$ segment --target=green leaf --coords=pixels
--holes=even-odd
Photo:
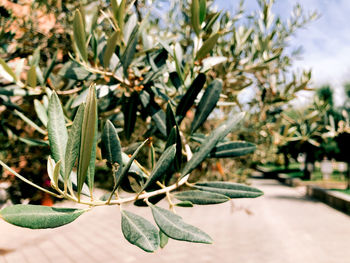
[[[183,201],[178,203],[177,203],[174,205],[181,207],[193,207],[193,203],[189,201]]]
[[[96,78],[96,76],[91,74],[91,73],[84,68],[77,64],[68,62],[63,67],[59,72],[59,75],[65,78],[75,80],[91,80]]]
[[[95,170],[96,156],[98,133],[98,122],[96,119],[95,126],[95,134],[93,140],[92,152],[91,153],[90,161],[87,174],[87,183],[89,187],[90,193],[91,197],[92,196],[94,184]]]
[[[28,138],[23,138],[19,137],[19,140],[24,143],[25,143],[30,146],[42,146],[46,147],[50,144],[48,142],[43,140],[39,140]]]
[[[59,208],[43,206],[35,205],[13,205],[0,210],[0,216],[7,222],[14,225],[27,228],[36,229],[54,228],[62,226],[72,222],[78,218],[82,214],[87,210],[76,209],[70,208]]]
[[[119,30],[120,28],[121,32],[123,32],[124,26],[125,6],[126,8],[126,0],[121,0],[120,3],[119,8],[118,6],[117,16],[116,18],[118,22]]]
[[[80,148],[79,160],[78,164],[77,185],[78,199],[80,196],[81,190],[87,176],[93,150],[95,142],[96,128],[96,122],[98,121],[97,117],[97,101],[94,87],[90,87],[88,95],[86,99],[86,105],[83,118]]]
[[[129,16],[127,21],[124,27],[123,32],[124,42],[127,43],[128,43],[130,37],[133,30],[137,25],[138,21],[137,22],[137,17],[136,13],[133,13],[133,14]]]
[[[202,24],[205,19],[206,15],[206,0],[199,0],[199,21],[200,25]]]
[[[206,138],[206,142],[200,146],[199,150],[193,154],[192,158],[189,160],[183,169],[181,175],[182,177],[188,174],[192,171],[205,159],[220,140],[221,140],[229,133],[234,129],[237,129],[245,114],[244,112],[240,113],[235,115],[236,116],[231,117],[224,123],[218,127]]]
[[[109,38],[107,41],[106,47],[104,53],[103,59],[103,63],[105,68],[108,68],[110,63],[110,60],[115,50],[117,43],[119,35],[119,32],[115,31]]]
[[[165,148],[165,149],[169,147],[173,144],[176,144],[175,169],[177,171],[179,171],[181,167],[182,161],[182,144],[179,130],[177,126],[174,126],[169,135],[168,136],[167,142]]]
[[[140,192],[144,190],[149,186],[155,182],[162,176],[164,175],[173,161],[175,157],[176,151],[176,145],[174,144],[166,149],[160,157],[155,167],[152,171],[151,174],[142,188]]]
[[[256,145],[252,143],[241,141],[237,141],[235,142],[227,142],[219,143],[212,151],[209,156],[209,157],[220,158],[230,158],[242,156],[247,154],[252,153],[256,150]]]
[[[228,59],[227,57],[221,56],[215,56],[211,57],[207,57],[202,60],[202,67],[201,71],[203,72],[207,71],[211,69],[215,66],[222,63],[226,62]]]
[[[65,167],[65,155],[68,136],[65,120],[62,107],[59,99],[56,93],[54,91],[51,96],[49,101],[48,112],[48,123],[47,125],[50,148],[53,159],[57,162],[61,160],[62,167]],[[60,173],[63,175],[63,168]]]
[[[200,13],[199,0],[192,0],[191,7],[191,20],[192,26],[197,36],[201,35],[200,34],[201,27],[200,26]]]
[[[118,187],[129,171],[133,164],[134,165],[135,165],[134,161],[136,157],[142,148],[148,141],[148,139],[146,139],[136,150],[130,158],[127,163],[128,164],[124,164],[124,166],[121,173],[120,173],[119,177],[116,178],[116,183],[114,188],[112,191],[111,196],[112,196]],[[124,160],[124,154],[123,156],[123,162]]]
[[[140,216],[128,211],[123,210],[121,211],[122,217],[121,224],[124,237],[132,244],[137,246],[147,252],[153,252],[159,248],[160,242],[158,231],[156,227],[147,220]]]
[[[51,184],[55,189],[58,189],[58,180],[60,172],[60,167],[61,161],[59,161],[56,163],[49,155],[47,165],[47,170],[49,178],[50,178]]]
[[[47,68],[44,72],[44,83],[46,83],[53,69],[56,64],[57,55],[58,51],[57,50],[54,54],[49,66]]]
[[[7,64],[4,60],[0,58],[0,75],[2,75],[2,77],[11,82],[17,82],[17,77],[15,73],[13,71]]]
[[[198,129],[206,120],[215,107],[220,97],[220,93],[222,92],[222,81],[218,80],[214,80],[207,88],[204,93],[198,105],[193,122],[192,121],[191,133],[192,133]]]
[[[210,51],[212,51],[220,35],[220,33],[216,33],[213,35],[205,41],[201,47],[197,52],[196,56],[196,60],[204,58]]]
[[[124,75],[127,76],[128,76],[128,69],[134,57],[134,55],[136,51],[136,47],[138,42],[139,34],[138,29],[139,31],[139,26],[135,26],[135,27],[131,35],[128,43],[126,47],[122,57],[121,56],[121,60],[123,67]]]
[[[139,97],[137,92],[133,92],[130,97],[125,97],[126,100],[122,108],[124,116],[124,129],[125,137],[129,140],[134,130],[137,116],[137,107],[139,103]]]
[[[27,73],[27,83],[30,87],[35,88],[37,84],[36,67],[34,64],[33,67],[32,65]]]
[[[207,192],[195,190],[189,190],[191,191],[180,192],[175,194],[174,197],[179,200],[184,201],[189,201],[194,204],[200,205],[204,205],[215,204],[223,203],[229,200],[227,196],[210,192]]]
[[[160,248],[164,248],[167,244],[169,239],[168,236],[167,236],[160,230],[159,229],[160,244]]]
[[[150,106],[150,110],[151,116],[155,123],[157,127],[161,134],[165,137],[167,136],[166,118],[166,114],[164,112],[159,106],[154,104]]]
[[[31,126],[36,130],[41,133],[41,134],[46,135],[46,131],[41,128],[35,123],[27,117],[22,113],[19,111],[15,109],[14,112],[17,115],[24,121]]]
[[[195,227],[184,222],[181,217],[166,209],[151,205],[152,213],[156,223],[162,232],[166,234],[169,237],[178,240],[200,243],[205,243],[209,244],[212,243],[212,238],[201,230]]]
[[[133,162],[135,161],[131,162],[131,166],[129,168],[128,173],[133,173],[139,176],[140,177],[146,178],[147,177],[146,175],[136,163],[137,162]],[[130,158],[126,153],[122,152],[122,156],[123,166],[127,166],[130,160]]]
[[[81,59],[85,62],[87,62],[88,54],[86,44],[86,38],[85,29],[82,16],[79,10],[76,10],[74,16],[73,23],[73,27],[74,41]]]
[[[197,183],[193,186],[200,190],[210,192],[221,194],[226,196],[230,198],[254,198],[263,195],[263,192],[256,188],[255,188],[242,184],[227,182],[223,182],[217,181],[219,182],[211,182]]]
[[[79,154],[81,139],[82,126],[85,108],[85,104],[81,104],[78,109],[74,119],[73,124],[69,132],[66,150],[65,153],[65,161],[64,174],[63,178],[65,184],[68,184],[68,188],[72,186],[68,183],[71,172],[74,165]]]
[[[107,160],[110,164],[114,164],[117,163],[121,166],[123,162],[122,159],[122,151],[120,142],[119,137],[117,131],[114,126],[110,120],[107,120],[101,137],[102,143],[101,147],[102,153],[102,157]]]
[[[177,122],[176,121],[174,112],[170,104],[170,103],[167,104],[166,113],[166,127],[167,135],[169,136],[171,131],[175,125],[176,126],[177,126]]]
[[[35,99],[34,102],[34,107],[36,112],[38,116],[38,117],[45,127],[47,127],[48,119],[47,111],[45,107],[43,106],[39,100]]]
[[[198,75],[192,83],[185,94],[181,99],[177,107],[176,111],[176,115],[181,117],[182,118],[186,115],[187,111],[193,106],[194,102],[205,83],[206,79],[206,78],[205,74],[201,73],[198,74]]]
[[[170,80],[172,84],[173,84],[176,89],[179,89],[181,87],[182,83],[182,81],[179,75],[175,70],[173,73],[172,71],[169,75]]]

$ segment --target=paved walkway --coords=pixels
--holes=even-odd
[[[314,263],[350,263],[350,217],[335,210],[319,202],[304,198],[303,189],[295,189],[284,186],[273,180],[254,180],[253,184],[265,192],[264,197],[256,199],[236,200],[231,203],[204,207],[188,208],[177,208],[178,212],[188,223],[192,223],[211,235],[215,243],[211,245],[195,244],[171,240],[165,249],[152,254],[145,253],[127,242],[122,236],[120,228],[120,215],[116,207],[105,207],[97,208],[81,217],[71,224],[57,229],[36,231],[14,227],[0,220],[0,263],[5,263],[78,262],[110,262],[127,263],[176,262],[211,263],[215,262],[230,263]],[[137,211],[141,216],[150,217],[149,209],[145,208]]]

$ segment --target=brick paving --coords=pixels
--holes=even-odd
[[[233,263],[237,262],[252,263],[290,263],[300,262],[311,263],[350,263],[350,217],[335,210],[319,202],[304,197],[303,188],[295,189],[286,187],[272,180],[255,180],[253,184],[265,192],[264,197],[256,199],[244,199],[213,206],[190,208],[177,208],[177,212],[182,216],[186,222],[193,224],[211,235],[215,244],[209,245],[188,243],[171,240],[165,249],[149,254],[130,244],[123,238],[120,227],[120,214],[117,207],[99,207],[83,215],[71,224],[52,230],[32,230],[15,227],[0,220],[0,263],[31,263],[52,262],[56,263],[81,262],[87,263],[104,262],[132,263],[137,262],[149,263],[154,262],[177,262],[210,263],[214,262]],[[125,208],[147,218],[152,219],[149,209],[135,209],[131,206]]]

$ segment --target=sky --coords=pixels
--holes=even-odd
[[[295,37],[290,40],[291,47],[303,46],[303,52],[300,60],[296,61],[295,68],[304,69],[312,69],[313,74],[312,87],[318,87],[328,83],[335,90],[335,100],[338,105],[343,103],[344,98],[342,85],[346,82],[350,82],[350,0],[305,0],[301,1],[293,0],[276,0],[273,11],[283,17],[288,17],[294,5],[299,1],[306,12],[311,12],[316,10],[321,16],[318,20],[312,22],[303,29],[299,30]],[[219,9],[225,8],[231,11],[236,10],[239,0],[216,0]],[[256,9],[257,5],[255,0],[245,0],[245,6],[248,12]]]

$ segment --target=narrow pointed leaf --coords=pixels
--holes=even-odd
[[[171,145],[176,144],[177,140],[177,133],[176,126],[174,126],[171,131],[169,135],[168,136],[165,148],[166,149],[171,146]]]
[[[182,143],[179,130],[177,126],[174,126],[169,135],[168,136],[167,142],[165,148],[165,149],[169,147],[173,144],[176,144],[176,148],[175,165],[175,170],[178,171],[180,170],[182,162]]]
[[[134,55],[136,51],[136,47],[138,42],[139,34],[138,29],[139,31],[139,27],[137,26],[136,26],[133,31],[131,35],[128,43],[126,47],[122,57],[121,60],[123,67],[124,75],[127,76],[128,76],[128,69],[133,59]]]
[[[205,19],[206,15],[206,0],[199,0],[199,21],[201,25]]]
[[[103,59],[103,63],[105,68],[108,68],[110,63],[110,60],[115,50],[117,43],[119,35],[119,32],[115,31],[110,37],[107,41],[106,47],[104,53]]]
[[[34,102],[34,107],[36,112],[38,116],[38,117],[45,127],[47,127],[48,119],[47,111],[45,107],[43,106],[39,100],[35,99]]]
[[[167,244],[169,239],[167,235],[166,235],[160,230],[159,229],[160,244],[160,248],[164,248]]]
[[[166,115],[162,109],[157,105],[153,104],[155,105],[151,105],[150,110],[151,116],[155,123],[160,133],[165,137],[167,136],[166,116]]]
[[[175,194],[174,197],[179,200],[184,201],[189,201],[194,204],[200,205],[204,205],[215,204],[223,203],[229,200],[227,196],[220,194],[195,190],[189,190],[191,191],[180,192]]]
[[[185,94],[180,101],[177,107],[176,111],[176,115],[181,117],[182,118],[186,115],[187,111],[192,107],[196,98],[203,87],[205,83],[206,79],[206,78],[205,74],[201,73],[200,73],[192,83]]]
[[[91,154],[90,161],[87,173],[87,183],[89,187],[90,193],[91,197],[92,196],[94,184],[95,170],[96,156],[98,133],[98,122],[96,119],[95,126],[95,136],[94,134],[92,149]]]
[[[81,136],[82,126],[84,116],[85,104],[81,104],[78,109],[74,119],[73,124],[69,132],[69,133],[66,150],[65,153],[65,163],[64,174],[63,179],[64,177],[64,182],[67,183],[73,167],[79,154],[81,140]]]
[[[47,172],[50,179],[51,185],[55,186],[54,183],[54,170],[56,165],[55,161],[50,157],[52,156],[49,156],[47,162]]]
[[[137,92],[133,92],[130,97],[126,98],[126,102],[124,103],[122,108],[124,116],[124,132],[127,139],[129,140],[134,130],[137,116],[137,107],[139,103],[139,97]]]
[[[175,157],[176,151],[176,145],[174,144],[166,149],[160,157],[155,167],[152,171],[150,176],[142,188],[141,192],[154,183],[162,176],[165,174],[170,165],[173,161]]]
[[[54,54],[49,66],[48,67],[44,72],[44,83],[46,83],[53,69],[56,64],[57,55],[58,51],[57,50]]]
[[[205,41],[201,47],[197,52],[196,57],[197,60],[200,59],[204,58],[214,47],[215,46],[220,35],[220,33],[216,33],[213,35]]]
[[[176,89],[179,89],[181,87],[182,83],[182,81],[179,75],[175,70],[173,73],[172,71],[169,75],[170,80],[172,84],[173,84]]]
[[[227,182],[222,182],[218,181],[220,182],[211,182],[197,183],[194,187],[200,190],[210,192],[221,194],[226,196],[230,198],[254,198],[263,195],[263,192],[256,188],[252,187],[242,184]]]
[[[96,127],[97,117],[97,101],[94,87],[90,87],[88,95],[86,99],[86,104],[83,118],[82,127],[81,139],[79,159],[78,166],[78,172],[77,176],[78,178],[77,183],[77,187],[78,197],[79,197],[84,182],[87,176],[88,170],[90,165],[91,157],[95,140]]]
[[[13,205],[0,210],[0,216],[7,222],[14,225],[27,228],[36,229],[54,228],[62,226],[72,222],[78,218],[82,214],[87,210],[74,209],[72,208],[59,208],[43,206],[35,205]]]
[[[182,161],[182,142],[180,133],[177,121],[173,110],[170,104],[168,102],[166,114],[167,123],[167,131],[168,137],[167,144],[166,148],[170,146],[172,144],[176,143],[176,151],[175,168],[177,172],[181,167]],[[175,132],[174,130],[175,127]]]
[[[197,36],[201,35],[200,34],[200,13],[199,0],[192,0],[191,7],[191,20],[192,26]]]
[[[126,8],[126,0],[121,0],[120,3],[119,7],[118,5],[117,17],[118,25],[121,31],[122,32],[123,32],[124,26],[125,6]]]
[[[24,121],[31,126],[36,130],[42,134],[45,135],[47,134],[47,132],[41,128],[35,123],[27,117],[24,114],[17,110],[14,110],[14,113],[17,115]]]
[[[79,10],[76,10],[74,15],[73,24],[74,41],[81,58],[83,61],[87,62],[88,54],[86,44],[86,38],[85,29],[82,16]]]
[[[174,205],[181,207],[193,207],[193,203],[189,201],[183,201],[178,203],[177,203]]]
[[[222,92],[222,82],[219,80],[214,80],[207,88],[204,93],[198,105],[195,115],[194,120],[192,123],[191,133],[192,133],[197,130],[197,128],[201,126],[205,121],[208,117],[215,107],[220,97],[220,93]]]
[[[116,178],[116,183],[111,195],[113,195],[115,191],[118,187],[127,174],[134,163],[134,161],[136,157],[145,144],[149,141],[148,140],[147,138],[136,150],[125,165],[124,166],[121,173],[120,173],[119,177]]]
[[[33,88],[36,87],[37,83],[36,68],[36,66],[32,65],[34,66],[31,66],[27,74],[27,84],[31,87]]]
[[[226,142],[218,144],[212,151],[209,156],[209,157],[220,158],[230,158],[237,157],[252,153],[256,150],[256,145],[252,143],[242,141],[239,141],[235,142]]]
[[[174,126],[177,126],[177,122],[176,121],[174,112],[169,102],[166,109],[166,127],[167,135],[169,135]]]
[[[168,210],[152,205],[151,207],[153,216],[156,223],[162,232],[166,234],[169,237],[178,240],[200,243],[205,243],[209,244],[212,243],[212,238],[201,230],[195,227],[184,222],[181,217]]]
[[[60,101],[56,93],[54,91],[51,96],[49,101],[48,112],[48,123],[47,125],[50,148],[53,159],[57,162],[61,160],[62,168],[66,167],[64,161],[65,159],[66,145],[67,145],[68,135],[65,122],[65,119]],[[63,176],[63,169],[60,170]]]
[[[0,58],[0,75],[7,80],[11,82],[17,82],[17,77],[15,73],[13,71],[7,64],[4,60]]]
[[[61,161],[58,161],[55,166],[54,169],[53,178],[53,182],[56,187],[58,187],[58,181],[60,173],[60,167]]]
[[[245,113],[240,113],[230,118],[224,123],[217,128],[206,138],[206,142],[200,146],[199,150],[193,154],[192,158],[189,160],[183,169],[181,175],[182,177],[188,174],[198,166],[209,154],[216,145],[221,140],[229,133],[234,129],[237,129],[240,123],[245,115]]]
[[[104,128],[101,139],[102,139],[102,157],[112,164],[119,163],[117,164],[122,165],[122,153],[121,146],[119,138],[117,131],[114,126],[110,120],[107,120],[107,121]]]
[[[122,218],[121,222],[122,230],[124,237],[132,244],[137,246],[147,252],[153,252],[158,249],[160,242],[159,238],[158,229],[154,225],[144,218],[133,213],[128,211],[122,210],[121,215],[122,213]]]

